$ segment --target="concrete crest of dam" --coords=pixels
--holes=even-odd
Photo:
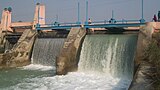
[[[8,67],[16,67],[20,66],[29,65],[21,68],[22,69],[16,68],[13,72],[18,73],[24,70],[32,69],[36,65],[48,66],[46,67],[51,69],[47,71],[47,73],[41,75],[43,76],[38,76],[35,71],[30,72],[36,75],[33,77],[30,75],[18,79],[28,78],[26,81],[26,79],[20,83],[16,82],[10,86],[5,87],[5,84],[2,85],[2,88],[7,89],[14,89],[12,88],[21,89],[25,88],[30,89],[55,89],[59,90],[64,89],[93,90],[99,89],[120,90],[124,90],[129,89],[133,90],[137,88],[142,88],[137,82],[135,78],[139,78],[139,73],[140,69],[137,70],[138,66],[140,62],[140,57],[147,42],[151,36],[151,29],[146,25],[141,28],[140,32],[128,33],[126,34],[125,32],[113,34],[114,33],[106,34],[100,34],[100,32],[97,33],[99,34],[87,32],[87,30],[83,28],[72,28],[70,32],[65,32],[65,36],[61,33],[57,34],[53,33],[41,32],[25,31],[29,33],[22,35],[18,41],[18,44],[15,44],[11,50],[2,55],[1,66],[5,67],[5,65]],[[2,60],[7,58],[9,61]],[[32,84],[32,87],[26,87]],[[5,71],[2,70],[2,73],[5,73]],[[22,63],[24,65],[18,65]],[[39,66],[35,68],[38,68],[42,66]],[[45,66],[41,68],[46,68]],[[25,47],[25,50],[22,49]],[[40,86],[37,85],[40,84]]]

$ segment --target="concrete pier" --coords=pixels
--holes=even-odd
[[[83,28],[72,28],[68,36],[66,41],[65,41],[64,45],[60,54],[57,58],[56,62],[57,66],[56,64],[57,69],[56,73],[59,75],[67,74],[69,72],[76,71],[78,67],[78,63],[81,47],[82,43],[86,34],[86,30]]]
[[[1,54],[0,55],[0,68],[16,67],[22,66],[30,64],[31,55],[32,49],[35,39],[37,35],[37,32],[34,30],[30,30],[28,29],[24,31],[24,32],[18,41],[11,50],[5,53]]]

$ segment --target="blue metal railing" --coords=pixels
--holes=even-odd
[[[85,22],[85,24],[83,25],[85,28],[99,28],[114,27],[134,27],[142,25],[146,24],[145,23],[144,21],[140,21],[143,19],[137,20],[126,20],[124,19],[120,20],[110,19],[112,20],[107,21],[109,20],[95,21],[91,22],[90,24]],[[73,27],[81,27],[81,25],[82,27],[81,22],[69,23],[62,23],[56,22],[52,24],[47,24],[41,25],[37,24],[36,27],[37,30],[41,30],[52,29],[71,29]]]

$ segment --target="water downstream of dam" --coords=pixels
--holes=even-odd
[[[119,34],[112,35],[110,34],[108,35],[87,35],[84,40],[82,47],[81,53],[80,54],[80,58],[78,66],[78,71],[76,72],[71,72],[66,75],[62,75],[62,76],[55,75],[55,59],[59,52],[61,47],[63,46],[64,40],[65,39],[41,39],[37,40],[34,46],[32,56],[32,64],[27,66],[17,68],[13,69],[5,69],[0,71],[0,90],[127,90],[130,84],[133,77],[134,57],[135,52],[136,48],[137,40],[138,35],[128,34],[125,35]]]

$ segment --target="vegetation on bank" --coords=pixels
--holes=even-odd
[[[151,74],[150,75],[153,80],[153,82],[151,83],[155,88],[155,90],[160,90],[160,33],[155,33],[154,35],[153,33],[153,38],[150,42],[148,46],[145,50],[144,54],[143,59],[144,60],[152,64],[153,64],[154,68],[153,70],[156,72]]]

